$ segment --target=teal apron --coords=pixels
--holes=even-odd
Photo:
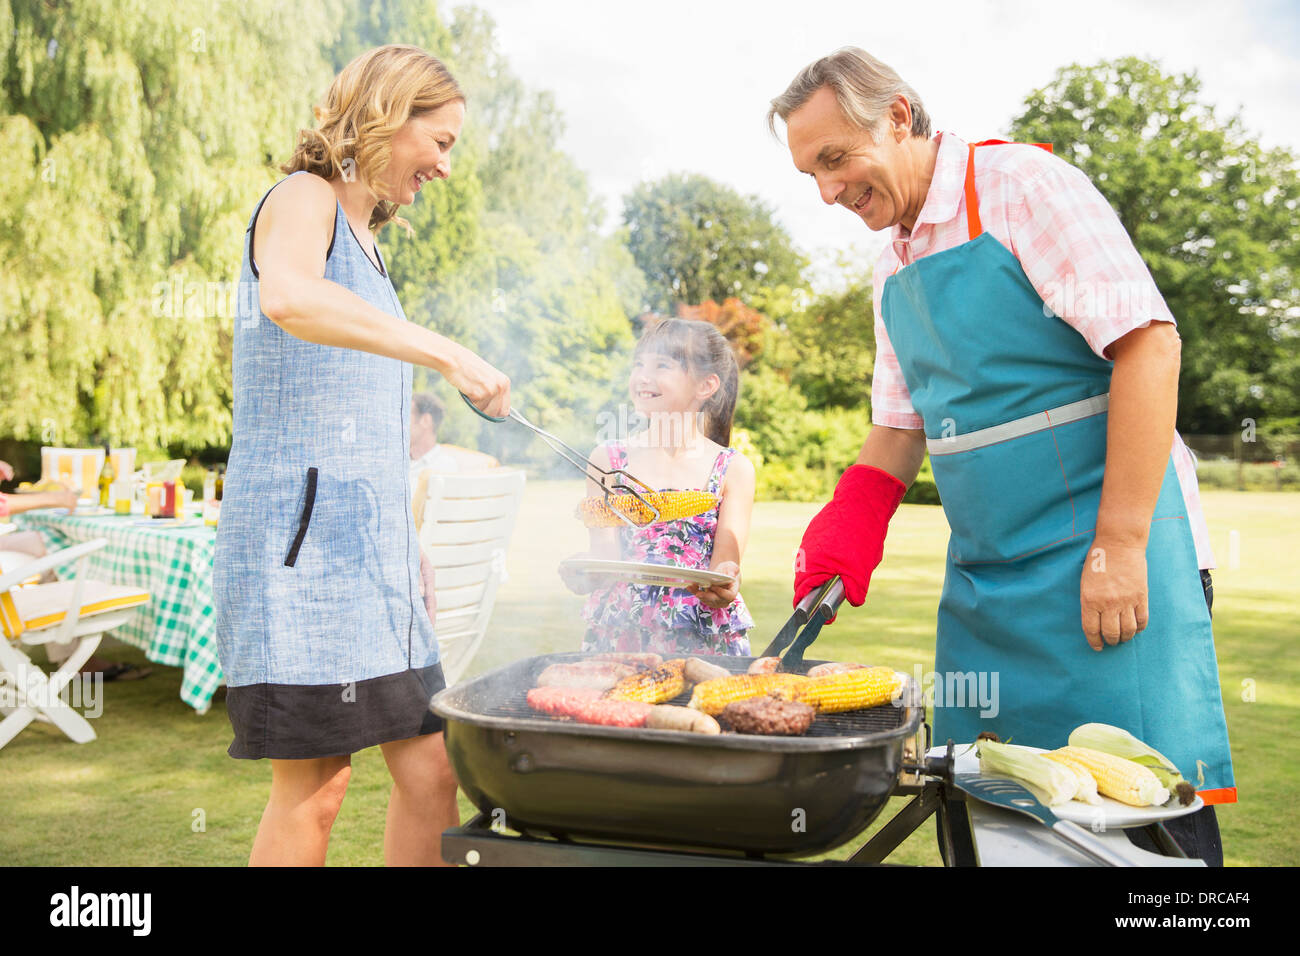
[[[917,260],[887,279],[882,292],[882,317],[917,412],[923,420],[934,476],[951,532],[937,627],[934,723],[936,741],[971,741],[983,730],[1033,747],[1065,746],[1070,730],[1093,720],[1122,727],[1169,757],[1210,803],[1236,801],[1233,776],[1211,627],[1185,504],[1171,457],[1153,515],[1147,552],[1149,624],[1131,640],[1096,652],[1086,642],[1081,625],[1080,580],[1095,529],[1105,464],[1111,364],[1093,353],[1081,335],[1047,309],[1013,254],[979,226],[973,184],[974,145],[966,172],[971,241]]]

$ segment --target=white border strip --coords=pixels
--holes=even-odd
[[[1016,438],[1103,413],[1108,409],[1109,394],[1103,394],[1018,419],[965,434],[926,440],[927,448],[931,456],[961,453]]]

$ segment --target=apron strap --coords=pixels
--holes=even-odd
[[[969,152],[965,180],[965,196],[968,225],[968,234],[970,239],[974,239],[983,233],[978,211],[978,203],[975,189],[974,168],[974,149],[979,146],[1013,144],[1008,141],[992,139],[969,144]],[[1033,145],[1053,153],[1052,143],[1034,143],[1029,145]]]

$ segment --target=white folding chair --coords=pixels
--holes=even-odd
[[[518,513],[526,478],[523,470],[493,469],[473,474],[441,474],[426,470],[418,477],[415,502],[420,544],[434,569],[437,606],[434,625],[439,644],[443,674],[449,687],[463,676],[483,642],[500,585],[506,580],[505,555]]]
[[[71,580],[19,586],[53,568],[81,562],[108,543],[106,539],[96,539],[48,554],[0,574],[0,704],[0,749],[34,720],[52,723],[75,742],[85,743],[96,738],[89,721],[60,698],[60,694],[96,650],[104,633],[125,623],[151,597],[147,591],[92,580],[83,572]],[[51,643],[65,644],[75,642],[71,655],[49,675],[32,662],[22,647]]]

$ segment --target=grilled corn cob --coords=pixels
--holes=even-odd
[[[1068,746],[1052,752],[1068,757],[1082,765],[1095,778],[1100,794],[1133,806],[1161,805],[1169,800],[1170,794],[1151,770],[1132,761],[1085,747]]]
[[[669,521],[695,516],[711,510],[718,504],[718,497],[712,493],[699,491],[642,492],[641,497],[659,512],[658,518],[634,495],[610,495],[608,504],[604,497],[587,497],[578,504],[577,513],[588,527],[619,527],[625,523],[620,514],[626,516],[639,525],[646,525],[658,521]]]
[[[889,667],[878,666],[859,669],[808,679],[806,683],[783,693],[791,699],[811,705],[820,713],[836,713],[873,707],[889,702],[902,685],[903,677]]]
[[[715,717],[729,704],[762,695],[775,690],[792,688],[810,681],[802,675],[784,673],[758,675],[742,674],[704,681],[696,685],[688,706]]]
[[[685,659],[674,659],[653,670],[621,678],[605,695],[608,699],[640,702],[650,704],[661,704],[676,697],[686,689],[686,680],[684,675]]]

